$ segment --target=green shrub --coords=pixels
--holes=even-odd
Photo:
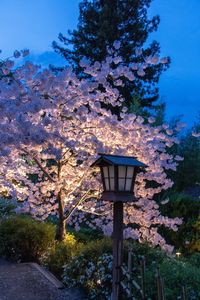
[[[174,193],[169,196],[169,202],[161,207],[162,214],[166,215],[173,218],[176,217],[184,218],[185,223],[186,222],[190,220],[195,220],[199,217],[200,209],[200,202],[185,194],[178,193]]]
[[[174,193],[169,198],[169,202],[163,206],[161,206],[161,210],[162,214],[172,218],[179,217],[183,219],[183,224],[179,226],[179,228],[177,232],[168,229],[161,226],[160,232],[162,236],[166,239],[167,243],[174,245],[176,249],[179,249],[183,254],[187,254],[193,252],[198,251],[199,238],[199,234],[200,230],[198,228],[198,219],[200,212],[200,202],[186,195],[182,194]]]
[[[159,264],[160,273],[164,281],[164,285],[165,297],[169,300],[182,299],[182,286],[185,285],[186,287],[188,298],[189,300],[196,299],[200,299],[200,269],[192,265],[188,262],[184,260],[175,259],[166,257],[161,264]],[[146,277],[148,296],[152,299],[156,299],[156,283],[155,279],[156,269],[157,265],[148,266],[147,264]]]
[[[141,286],[141,257],[145,258],[145,276],[147,296],[149,300],[157,299],[156,275],[156,271],[159,266],[161,275],[164,280],[166,299],[171,300],[182,299],[181,296],[182,286],[186,285],[189,300],[200,299],[200,269],[194,264],[199,263],[199,257],[191,257],[191,261],[184,259],[177,259],[168,257],[165,253],[158,249],[151,248],[147,245],[143,245],[136,242],[125,242],[124,268],[127,268],[127,248],[132,249],[133,256],[133,279]],[[92,242],[83,247],[82,251],[77,255],[64,267],[63,280],[65,284],[69,287],[81,286],[87,294],[89,299],[108,299],[111,293],[112,277],[112,258],[111,239],[103,239],[98,241]],[[140,299],[141,295],[137,294],[137,290],[133,286],[133,293],[136,299]],[[124,294],[123,299],[128,299]]]
[[[56,242],[55,248],[53,249],[52,250],[49,256],[46,261],[46,264],[51,272],[55,274],[57,277],[61,277],[61,275],[63,271],[63,265],[65,265],[69,263],[74,256],[78,254],[81,250],[83,246],[83,244],[79,242],[78,243],[73,234],[67,234],[65,240],[61,242]]]
[[[82,286],[86,292],[89,299],[100,299],[98,300],[108,299],[111,293],[112,279],[112,255],[105,253],[100,256],[94,259],[94,257],[89,260],[82,254],[72,259],[72,260],[69,264],[65,266],[64,271],[63,280],[65,284],[69,287]]]
[[[181,292],[183,284],[187,287],[188,299],[199,299],[200,295],[200,256],[197,254],[187,258],[177,259],[173,257],[168,257],[165,252],[164,252],[158,248],[154,248],[150,247],[146,244],[140,244],[136,242],[131,242],[133,243],[129,243],[129,249],[131,248],[133,252],[133,264],[135,268],[135,279],[140,285],[141,281],[141,267],[140,265],[141,257],[145,257],[145,263],[146,267],[145,276],[146,281],[147,293],[149,299],[156,299],[156,271],[159,266],[161,275],[164,280],[165,292],[166,299],[170,300],[181,299]],[[125,253],[125,258],[127,262],[126,252]]]
[[[111,240],[105,237],[104,239],[91,242],[84,246],[77,256],[76,256],[64,267],[63,280],[65,284],[69,287],[80,286],[85,290],[88,296],[88,299],[107,299],[110,294],[111,289],[112,275],[112,254],[111,256],[112,249]]]
[[[158,248],[154,248],[150,246],[146,243],[142,244],[136,241],[125,241],[124,244],[124,260],[126,261],[128,258],[128,250],[131,250],[133,255],[132,256],[134,261],[133,263],[139,264],[141,257],[145,257],[146,263],[149,264],[156,262],[156,263],[160,263],[165,259],[166,255],[166,254],[164,251],[157,247]]]
[[[76,231],[72,229],[71,232],[75,237],[76,239],[77,240],[84,243],[90,242],[96,240],[102,239],[103,237],[103,235],[101,231],[100,230],[96,230],[89,228],[85,227],[81,227],[79,231]]]
[[[199,267],[200,269],[200,252],[196,253],[195,253],[191,255],[188,257],[187,258],[188,262],[192,265],[196,267]]]
[[[111,242],[106,239],[102,241],[102,240],[95,241],[99,236],[103,236],[98,232],[99,231],[86,228],[81,228],[79,232],[72,229],[70,231],[66,236],[65,240],[61,242],[55,242],[55,248],[52,249],[49,256],[45,262],[45,264],[49,269],[53,273],[60,278],[63,272],[63,266],[69,264],[73,257],[81,253],[84,253],[84,256],[89,260],[92,254],[95,258],[101,251],[102,253],[109,248],[111,252]]]
[[[30,261],[39,262],[43,261],[49,253],[50,249],[54,246],[55,234],[55,226],[37,221],[29,217],[21,216],[15,216],[3,221],[0,224],[0,255],[4,256],[9,259],[26,262]]]
[[[200,252],[200,219],[199,217],[198,221],[194,222],[192,227],[193,229],[193,234],[191,238],[191,242],[188,247],[190,252]]]

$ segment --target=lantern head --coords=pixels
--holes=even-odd
[[[91,166],[99,166],[101,170],[101,173],[104,191],[102,196],[104,200],[116,202],[117,201],[127,202],[131,202],[135,200],[134,193],[134,187],[135,179],[137,174],[142,168],[147,166],[133,157],[126,156],[122,156],[103,154],[99,154],[100,156]]]

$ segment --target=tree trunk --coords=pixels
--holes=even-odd
[[[59,217],[57,229],[56,238],[59,241],[63,241],[65,239],[66,233],[66,222],[64,212],[64,204],[62,198],[62,192],[61,190],[58,194],[58,217]]]

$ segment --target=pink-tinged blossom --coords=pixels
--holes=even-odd
[[[113,46],[116,50],[120,49],[121,44],[120,41],[115,41],[113,45]]]
[[[151,60],[151,64],[157,64],[159,60],[159,56],[156,55],[152,57]]]
[[[17,69],[12,68],[13,78],[9,83],[5,77],[0,80],[0,140],[0,193],[18,199],[21,210],[31,213],[35,218],[44,220],[50,215],[58,215],[58,197],[62,198],[63,212],[68,223],[72,225],[78,230],[82,222],[86,222],[92,228],[101,228],[105,234],[111,235],[113,217],[111,204],[100,201],[102,189],[100,173],[90,168],[97,156],[98,152],[134,156],[148,165],[146,172],[141,171],[137,178],[135,188],[135,194],[138,200],[133,204],[125,204],[125,224],[124,237],[147,241],[154,245],[158,245],[167,250],[171,250],[157,231],[157,227],[162,224],[171,229],[176,230],[181,221],[177,219],[171,219],[160,215],[158,204],[154,200],[155,195],[171,187],[174,183],[167,177],[166,170],[176,170],[177,164],[172,155],[167,154],[166,149],[176,143],[177,139],[164,133],[162,126],[151,126],[154,120],[149,118],[149,123],[145,123],[143,117],[128,113],[124,107],[119,119],[109,110],[103,107],[123,106],[124,99],[110,81],[112,77],[114,83],[119,82],[122,75],[130,78],[132,73],[137,74],[138,65],[124,66],[114,53],[101,64],[97,62],[91,65],[89,61],[82,60],[80,64],[83,69],[89,76],[80,80],[70,68],[56,75],[50,70],[43,70],[29,62]],[[147,188],[148,181],[157,183],[155,188]],[[131,224],[138,224],[138,229],[134,230]],[[141,62],[139,70],[143,70]]]
[[[160,59],[160,63],[163,64],[167,64],[169,61],[167,57],[164,57]]]
[[[3,75],[8,75],[10,72],[11,71],[7,68],[3,68],[2,71]]]
[[[183,122],[178,123],[176,125],[176,129],[175,127],[176,131],[180,131],[181,130],[185,127],[187,126],[187,124]]]
[[[174,160],[179,161],[183,161],[184,159],[184,158],[178,155],[176,155],[174,159]]]
[[[27,49],[25,49],[21,51],[23,57],[25,57],[29,55],[29,50]]]
[[[162,206],[163,205],[167,204],[169,202],[169,198],[167,198],[161,201]]]
[[[8,61],[7,59],[4,63],[4,66],[9,69],[10,69],[14,66],[14,62],[13,61],[8,59]]]
[[[200,137],[200,131],[199,133],[195,132],[194,133],[193,131],[192,136],[197,138]]]
[[[145,73],[143,69],[139,69],[137,72],[137,75],[141,77],[144,77],[145,75]]]
[[[151,124],[155,123],[155,118],[153,117],[149,117],[148,120],[149,123]]]
[[[167,129],[166,132],[168,135],[173,135],[173,130]]]
[[[143,53],[142,49],[138,48],[136,48],[135,52],[136,56],[138,56],[142,55],[142,51]]]

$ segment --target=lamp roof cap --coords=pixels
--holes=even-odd
[[[148,166],[139,161],[134,157],[127,156],[115,155],[99,153],[99,157],[100,156],[92,165],[93,166],[100,166],[104,164],[112,165],[127,166],[143,167],[147,167]]]

